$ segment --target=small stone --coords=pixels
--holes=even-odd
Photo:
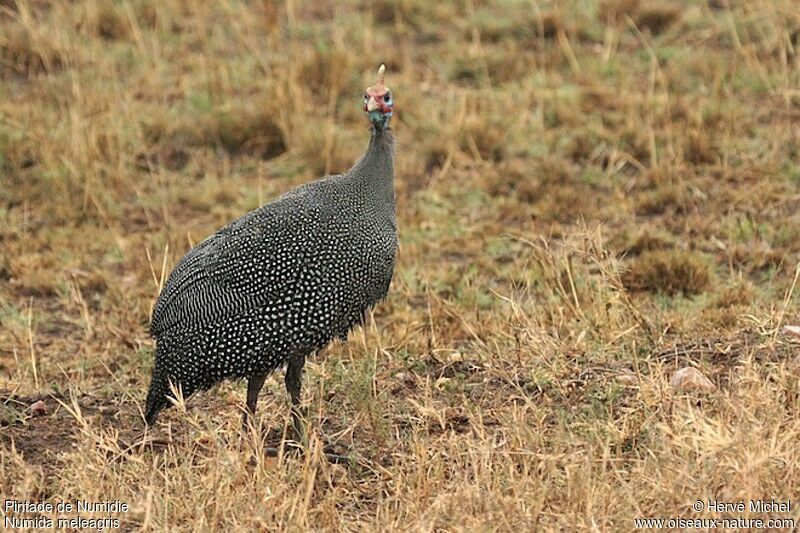
[[[792,325],[785,325],[783,328],[783,333],[790,336],[796,337],[800,337],[800,326]]]
[[[715,390],[716,386],[700,371],[693,367],[685,367],[675,372],[671,378],[670,385],[675,391],[686,392],[694,391],[707,392]]]
[[[43,415],[47,413],[47,406],[43,400],[39,400],[30,405],[30,410],[33,416],[39,416]]]

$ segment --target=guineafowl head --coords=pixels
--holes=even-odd
[[[364,97],[364,110],[368,115],[373,126],[379,129],[384,129],[388,124],[389,120],[393,113],[393,96],[391,91],[385,84],[384,78],[385,70],[385,65],[382,64],[378,70],[378,79],[376,84],[366,89]]]

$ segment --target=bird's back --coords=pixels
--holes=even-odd
[[[344,315],[361,312],[385,296],[393,268],[396,237],[393,205],[379,206],[348,175],[327,177],[290,191],[276,200],[241,217],[194,247],[182,258],[169,277],[154,308],[151,332],[156,338],[185,334],[261,309],[290,303],[302,310],[322,328],[324,321],[339,322],[349,320]]]

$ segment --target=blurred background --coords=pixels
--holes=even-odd
[[[770,495],[787,498],[800,481],[797,342],[781,330],[798,318],[794,289],[800,238],[800,8],[794,0],[380,1],[375,2],[82,0],[0,0],[0,465],[2,493],[21,499],[54,498],[121,499],[132,505],[122,524],[139,528],[187,527],[458,527],[627,528],[636,515],[692,515],[687,502],[712,495],[734,499]],[[352,448],[365,464],[350,469],[329,465],[316,454],[285,467],[238,447],[243,384],[226,384],[169,411],[152,435],[142,437],[141,407],[153,359],[147,332],[152,307],[164,277],[188,248],[228,222],[298,184],[349,168],[369,142],[361,96],[382,62],[395,97],[396,175],[400,248],[392,290],[367,327],[317,356],[307,375],[307,400],[317,431]],[[260,414],[266,426],[282,427],[287,411],[280,375],[266,386]],[[686,367],[698,370],[686,387],[674,373]]]

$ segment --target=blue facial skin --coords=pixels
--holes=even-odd
[[[384,113],[376,109],[368,113],[370,120],[375,127],[385,128],[388,124],[389,118],[392,116],[393,112]]]

